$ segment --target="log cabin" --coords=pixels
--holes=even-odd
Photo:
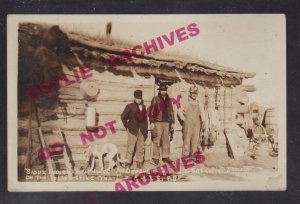
[[[84,162],[84,151],[90,143],[105,143],[110,142],[116,144],[120,151],[122,157],[125,157],[125,153],[127,141],[127,134],[122,124],[120,116],[125,106],[133,100],[133,92],[137,89],[143,90],[144,105],[149,106],[152,98],[158,93],[157,88],[161,83],[168,84],[168,95],[175,98],[179,95],[187,98],[190,85],[196,85],[199,90],[199,99],[203,104],[206,95],[213,101],[215,110],[219,116],[219,136],[215,146],[221,148],[226,155],[226,137],[223,133],[225,129],[229,131],[234,129],[237,116],[246,121],[249,116],[249,100],[247,94],[256,90],[255,85],[243,85],[243,80],[254,77],[256,73],[251,73],[226,67],[200,60],[190,59],[178,56],[171,56],[160,52],[143,56],[131,54],[134,60],[124,62],[112,69],[108,68],[110,56],[120,56],[123,50],[129,48],[122,45],[114,44],[113,40],[99,41],[93,37],[62,29],[55,25],[28,23],[21,23],[19,27],[19,44],[18,111],[18,144],[19,172],[23,171],[24,167],[29,166],[34,169],[43,164],[38,159],[37,151],[42,145],[36,128],[41,127],[42,133],[51,135],[44,137],[47,144],[61,142],[66,145],[66,150],[71,159],[72,167],[78,169]],[[73,70],[79,67],[88,67],[91,71],[92,77],[86,80],[82,80],[69,86],[63,86],[58,90],[46,95],[42,95],[38,100],[33,101],[28,99],[26,92],[30,86],[40,84],[62,73],[74,79]],[[94,107],[97,113],[97,126],[115,120],[116,133],[107,130],[107,135],[102,139],[95,138],[84,145],[79,135],[83,132],[87,133],[86,124],[86,107]],[[177,156],[181,154],[182,138],[181,125],[176,120],[174,138],[171,144],[171,153]],[[99,91],[96,97],[89,99],[82,94],[81,85],[86,81],[93,82]],[[145,149],[145,162],[151,158],[151,140],[148,136]],[[238,146],[237,139],[234,134],[229,134],[232,145]],[[59,129],[63,132],[61,139],[50,132]],[[234,154],[239,155],[238,147],[234,147]],[[63,83],[62,79],[59,83]]]

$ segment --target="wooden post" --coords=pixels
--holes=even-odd
[[[110,38],[112,27],[112,22],[108,22],[106,25],[106,37],[109,38]]]

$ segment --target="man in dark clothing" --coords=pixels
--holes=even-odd
[[[128,135],[127,149],[126,156],[127,161],[126,168],[129,168],[133,158],[134,149],[136,149],[136,158],[137,166],[140,170],[142,168],[142,164],[144,160],[144,143],[147,137],[148,131],[148,127],[146,107],[143,103],[142,94],[142,90],[136,90],[134,93],[134,102],[127,105],[121,115],[121,119],[123,124],[127,131]]]
[[[153,145],[153,151],[152,160],[153,164],[158,165],[160,157],[160,150],[162,150],[162,161],[166,163],[172,163],[172,160],[168,157],[170,157],[170,142],[169,133],[170,129],[173,129],[174,121],[175,123],[174,114],[173,107],[172,107],[170,99],[167,93],[167,85],[160,85],[158,95],[153,98],[151,102],[151,105],[149,109],[149,117],[151,124],[152,137]]]

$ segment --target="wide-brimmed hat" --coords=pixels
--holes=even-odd
[[[141,99],[142,99],[143,94],[142,91],[143,90],[135,90],[134,93],[134,98]]]
[[[165,85],[160,85],[158,89],[158,90],[163,91],[167,91],[168,87]]]
[[[192,93],[198,93],[198,88],[196,86],[192,86],[192,88],[191,86],[189,92]]]

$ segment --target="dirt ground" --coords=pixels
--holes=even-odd
[[[189,181],[203,178],[212,180],[229,181],[242,181],[245,175],[243,173],[251,172],[253,173],[261,171],[266,171],[275,172],[277,169],[278,158],[270,156],[269,153],[271,149],[265,141],[258,146],[255,152],[255,159],[250,157],[253,153],[251,151],[247,151],[241,158],[237,159],[228,158],[226,146],[222,145],[217,145],[204,151],[205,159],[203,163],[193,167],[189,173],[182,173],[173,181]],[[84,179],[81,174],[74,174],[79,178],[74,181],[84,181],[88,182],[93,177],[95,181],[110,182],[126,178],[126,176],[137,176],[138,174],[135,161],[130,169],[134,172],[126,173],[118,173],[118,169],[115,169],[107,174],[97,173],[83,176],[87,179]],[[171,155],[171,159],[174,161],[179,158],[181,158],[181,154],[182,148],[176,147]],[[141,172],[156,168],[150,161],[146,161]],[[65,175],[61,175],[59,181],[69,181],[64,179]],[[95,170],[99,170],[99,165],[97,160]],[[42,181],[50,181],[50,179],[47,175],[47,179]],[[158,166],[163,165],[162,160]],[[105,165],[107,168],[108,164],[106,160]],[[80,165],[75,168],[79,169]],[[84,162],[81,166],[85,166]],[[42,165],[40,169],[43,169]]]

